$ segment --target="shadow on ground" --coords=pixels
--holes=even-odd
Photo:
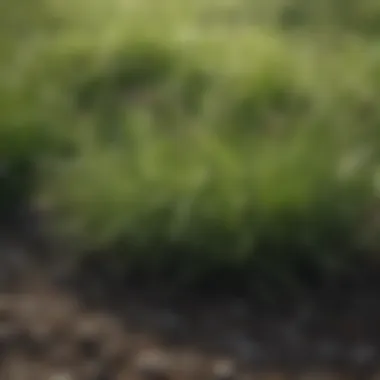
[[[4,231],[0,239],[0,379],[73,380],[112,380],[249,379],[380,379],[380,292],[378,286],[350,286],[349,282],[303,296],[293,301],[265,305],[247,297],[214,293],[181,293],[159,283],[144,286],[112,280],[112,274],[101,271],[99,266],[86,266],[76,273],[66,272],[57,279],[57,269],[65,265],[46,255],[47,247],[21,233]]]

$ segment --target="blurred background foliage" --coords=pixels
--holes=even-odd
[[[379,145],[380,47],[380,5],[374,0],[321,0],[314,2],[299,0],[164,1],[159,3],[149,0],[67,0],[15,0],[0,5],[0,210],[2,221],[7,222],[27,209],[38,210],[46,219],[45,233],[75,241],[74,254],[81,258],[100,251],[109,260],[118,260],[121,268],[141,268],[150,274],[166,274],[190,282],[223,270],[243,272],[249,277],[273,279],[280,284],[296,283],[302,271],[315,270],[324,275],[354,268],[358,261],[377,262],[378,240]]]

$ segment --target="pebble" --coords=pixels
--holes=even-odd
[[[72,376],[70,374],[66,373],[59,373],[58,374],[54,374],[48,378],[50,379],[48,380],[74,380]]]
[[[170,368],[170,362],[168,357],[163,353],[157,350],[148,350],[150,351],[143,352],[139,354],[136,360],[136,365],[138,372],[142,375],[144,379],[149,380],[166,380],[168,377],[167,373]]]
[[[353,364],[359,366],[364,366],[368,365],[372,363],[376,356],[377,351],[376,350],[372,345],[368,344],[362,344],[356,346],[350,350],[349,355],[348,355]]]
[[[235,365],[232,361],[228,360],[220,360],[216,362],[215,362],[212,369],[213,377],[214,380],[232,380],[236,378],[236,370]]]

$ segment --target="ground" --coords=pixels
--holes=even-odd
[[[57,265],[47,261],[45,266],[41,265],[42,256],[37,258],[33,250],[37,247],[25,242],[23,238],[4,233],[1,242],[0,351],[1,365],[0,380],[50,380],[209,379],[373,379],[380,375],[380,314],[379,293],[375,287],[364,289],[345,288],[327,289],[310,296],[306,295],[287,307],[265,306],[243,297],[219,294],[203,296],[187,294],[179,298],[158,286],[116,289],[110,286],[93,272],[84,270],[80,274],[61,276],[57,281]]]

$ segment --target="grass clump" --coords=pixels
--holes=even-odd
[[[377,75],[380,65],[377,44],[347,19],[342,21],[328,12],[322,13],[334,20],[334,46],[311,33],[304,36],[282,28],[278,23],[288,6],[298,11],[305,25],[298,28],[306,32],[317,12],[306,13],[304,2],[277,1],[262,11],[277,16],[238,26],[223,22],[216,28],[202,24],[201,15],[205,5],[194,2],[180,9],[170,2],[155,15],[151,3],[95,2],[93,13],[84,15],[85,0],[77,8],[69,2],[59,10],[59,27],[53,37],[45,31],[33,46],[33,59],[23,60],[19,66],[4,64],[6,76],[19,79],[5,85],[0,116],[1,153],[14,174],[3,178],[2,203],[9,205],[24,197],[17,190],[30,194],[35,202],[47,205],[57,232],[77,241],[80,254],[102,251],[107,260],[117,260],[122,268],[142,268],[149,274],[171,274],[188,281],[236,270],[247,277],[266,278],[291,285],[310,268],[326,275],[354,267],[356,261],[370,256],[377,245],[365,232],[377,235],[372,213],[376,202],[376,186],[379,112],[376,107],[380,92]],[[236,10],[245,10],[249,3],[235,1]]]

